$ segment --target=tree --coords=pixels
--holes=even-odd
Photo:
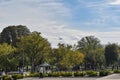
[[[72,68],[77,65],[79,65],[83,62],[84,58],[84,55],[78,51],[74,50],[72,46],[67,44],[63,44],[59,43],[58,46],[58,48],[54,48],[52,53],[52,57],[53,61],[52,59],[53,62],[52,62],[54,66],[55,66],[60,70],[67,70]]]
[[[16,47],[16,44],[22,36],[28,36],[26,35],[30,34],[30,32],[28,28],[25,26],[20,25],[16,26],[9,26],[3,29],[3,31],[1,33],[0,38],[0,42],[3,43],[4,43],[4,42],[12,45]]]
[[[52,60],[53,58],[52,62],[53,60],[52,64],[58,68],[59,70],[63,70],[64,69],[61,64],[60,62],[61,62],[66,54],[67,53],[71,50],[72,46],[70,45],[63,44],[59,43],[58,46],[58,48],[54,48],[52,51]]]
[[[90,51],[92,52],[86,54],[85,57],[85,63],[87,67],[94,70],[99,69],[103,68],[101,67],[104,66],[105,62],[104,49],[103,48],[99,48],[94,51]]]
[[[78,40],[78,45],[77,46],[79,50],[83,52],[88,53],[92,50],[94,50],[100,47],[101,47],[100,40],[99,39],[94,37],[95,36],[85,36],[87,37],[83,37],[79,42]]]
[[[100,45],[100,40],[99,39],[94,37],[95,36],[85,36],[87,37],[83,37],[79,42],[78,40],[78,45],[77,46],[78,50],[85,54],[85,67],[87,68],[96,69],[97,67],[97,65],[103,65],[100,63],[104,63],[104,53],[103,55],[104,51],[104,50],[101,44]]]
[[[24,55],[24,56],[28,57],[29,60],[32,68],[31,67],[31,72],[34,72],[35,70],[35,66],[38,65],[43,62],[48,60],[49,62],[48,57],[49,55],[51,50],[51,46],[49,42],[48,43],[47,39],[43,38],[40,34],[39,32],[34,32],[29,35],[21,38],[20,42],[18,43],[18,47],[20,50]]]
[[[111,44],[110,42],[107,46],[106,44],[105,51],[105,55],[106,63],[109,67],[109,65],[113,65],[113,68],[115,64],[118,64],[119,56],[119,46],[117,44],[113,43]]]
[[[81,64],[83,62],[84,56],[83,54],[77,51],[72,51],[72,50],[68,52],[64,55],[64,56],[62,60],[60,62],[61,66],[62,66],[67,69],[70,69],[76,66]]]
[[[4,69],[8,70],[9,68],[9,70],[13,68],[11,67],[15,67],[16,65],[15,64],[17,63],[12,63],[12,62],[14,58],[11,59],[11,55],[14,54],[15,50],[16,52],[16,48],[12,47],[13,46],[6,44],[8,43],[3,43],[1,44],[0,45],[0,66],[3,70]]]

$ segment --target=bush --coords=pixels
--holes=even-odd
[[[86,75],[86,72],[75,72],[74,75],[76,77],[80,77],[78,76],[82,77]]]
[[[0,76],[0,80],[2,80],[2,76]]]
[[[39,73],[33,73],[29,74],[28,78],[29,77],[39,77]]]
[[[96,71],[87,71],[86,74],[90,77],[98,76],[98,72]]]
[[[99,72],[99,76],[106,76],[112,73],[111,71],[107,70],[103,70]]]
[[[6,76],[2,76],[2,80],[7,80],[11,80],[11,77],[7,75]],[[3,79],[3,78],[4,78],[5,79]]]
[[[114,73],[120,73],[120,70],[114,70]]]
[[[48,74],[47,73],[43,73],[43,77],[48,77]]]
[[[63,77],[72,77],[73,73],[74,72],[62,72],[59,74]]]
[[[48,73],[48,77],[60,77],[60,75],[61,77],[60,72],[51,72],[53,73]]]
[[[31,73],[31,74],[24,76],[27,77],[39,77],[40,75],[40,73]],[[43,73],[43,77],[48,77],[48,74],[47,73]]]
[[[12,78],[17,79],[22,79],[23,77],[23,75],[21,74],[14,74],[13,73]]]

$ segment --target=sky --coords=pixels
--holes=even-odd
[[[51,43],[53,47],[56,47],[58,43],[72,44],[72,45],[77,43],[77,41],[81,39],[83,37],[92,35],[100,39],[102,44],[107,44],[108,42],[115,43],[120,43],[120,0],[0,0],[0,32],[6,27],[12,25],[26,25],[30,30],[31,31],[37,31],[41,32],[43,37],[47,38],[50,43]]]

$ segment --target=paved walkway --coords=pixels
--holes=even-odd
[[[111,75],[99,78],[97,77],[91,78],[93,77],[85,78],[76,77],[74,78],[52,78],[46,77],[48,78],[42,78],[41,80],[120,80],[120,74],[113,74]],[[21,80],[39,80],[41,79],[39,78],[26,78],[22,79],[18,79]]]
[[[21,80],[96,80],[98,78],[42,78],[44,79],[36,78],[26,78],[22,79],[18,79]]]
[[[97,80],[120,80],[120,74],[114,74],[104,77],[96,79]]]

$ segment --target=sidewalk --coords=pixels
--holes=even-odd
[[[52,77],[47,77],[43,78],[40,79],[42,80],[120,80],[120,74],[114,74],[107,76],[99,78],[100,77],[85,77],[87,78],[83,77],[84,78],[80,77],[72,77],[74,78],[70,77],[72,78],[68,77],[70,78],[60,77],[62,78],[56,77],[58,78]],[[37,78],[30,78],[18,79],[21,80],[41,80],[39,79],[41,78],[36,77]]]
[[[107,76],[97,79],[95,80],[120,80],[120,74],[114,74]]]
[[[37,78],[30,78],[18,79],[21,80],[41,80],[39,79],[44,80],[96,80],[98,78],[91,78],[93,77],[87,78],[83,78],[77,77],[71,78],[73,77],[69,78],[52,78],[54,77],[50,78],[49,77],[45,78],[39,78],[35,77]]]

